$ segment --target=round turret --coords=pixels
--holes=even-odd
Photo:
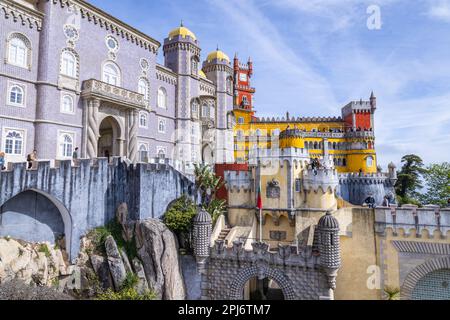
[[[305,148],[304,141],[304,134],[301,130],[297,129],[291,129],[289,128],[284,131],[281,132],[279,138],[280,144],[280,148],[283,149],[292,148],[303,149]]]
[[[219,62],[225,62],[228,64],[230,64],[230,58],[222,51],[218,49],[217,50],[209,54],[207,58],[207,62],[209,62],[209,63],[214,61]]]
[[[340,245],[339,230],[340,230],[338,221],[329,211],[325,216],[321,218],[318,224],[317,231],[319,234],[319,241],[320,263],[321,266],[328,269],[339,269],[341,265],[341,258]]]
[[[201,209],[198,213],[193,220],[193,239],[194,255],[197,257],[209,257],[209,251],[211,238],[212,228],[212,219],[210,214],[206,210]]]

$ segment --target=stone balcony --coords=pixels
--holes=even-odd
[[[140,109],[148,109],[148,101],[146,101],[144,95],[115,86],[109,84],[95,79],[91,79],[83,82],[82,91],[82,97],[88,99],[97,99],[108,102],[127,107],[135,108]]]

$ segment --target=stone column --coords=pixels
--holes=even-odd
[[[98,141],[100,136],[99,127],[100,126],[99,121],[99,114],[100,100],[94,99],[88,101],[88,117],[87,140],[87,157],[92,159],[97,158],[98,154]]]
[[[137,110],[131,110],[129,114],[130,132],[129,130],[128,156],[129,160],[133,163],[136,163],[138,159],[138,138],[139,118],[139,114]]]

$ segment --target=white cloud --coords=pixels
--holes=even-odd
[[[448,0],[440,0],[436,1],[432,1],[432,3],[430,7],[428,12],[428,16],[434,19],[441,20],[441,21],[450,22],[450,1]]]

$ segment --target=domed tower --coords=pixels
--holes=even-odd
[[[194,254],[200,267],[203,266],[210,255],[210,246],[212,230],[212,219],[209,213],[202,208],[194,218],[193,223],[193,242]]]
[[[228,120],[228,116],[233,110],[233,70],[230,59],[225,53],[217,48],[217,50],[209,54],[206,60],[203,64],[203,70],[209,80],[213,81],[216,86],[216,130],[216,147],[215,161],[220,164],[225,163],[234,163],[234,139],[232,129]]]
[[[193,155],[199,153],[200,147],[200,138],[196,139],[192,138],[193,127],[198,127],[198,123],[193,120],[191,107],[194,100],[199,97],[200,59],[201,50],[196,35],[182,24],[170,32],[164,43],[164,48],[165,66],[178,75],[178,79],[176,97],[176,126],[177,130],[175,140],[177,141],[175,158],[183,160],[186,166],[185,171],[193,170],[192,162],[197,162]]]
[[[340,229],[338,220],[333,216],[331,212],[327,212],[327,214],[320,219],[316,231],[317,233],[315,246],[318,250],[320,254],[320,261],[319,263],[327,277],[330,297],[334,296],[334,291],[336,288],[336,279],[338,271],[341,266],[341,253],[339,233]]]

